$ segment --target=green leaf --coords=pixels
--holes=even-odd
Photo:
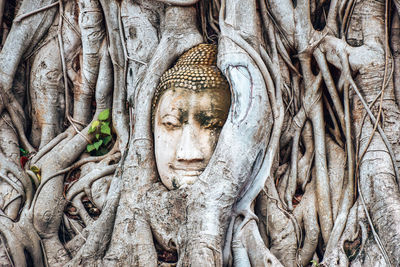
[[[111,135],[111,131],[110,127],[106,124],[103,124],[101,127],[101,133],[109,135]]]
[[[20,150],[23,156],[25,156],[29,153],[27,151],[22,148],[20,148]]]
[[[100,134],[97,134],[95,135],[97,140],[99,140]]]
[[[93,122],[92,125],[93,128],[97,128],[100,124],[100,122],[101,121],[97,120]]]
[[[104,145],[107,145],[112,139],[111,135],[107,136],[103,139],[104,143]]]
[[[97,127],[100,125],[100,121],[97,120],[93,122],[90,127],[88,133],[92,133],[96,131]]]
[[[95,148],[94,144],[88,144],[87,147],[87,151],[90,152],[94,150]]]
[[[104,140],[100,140],[98,141],[93,144],[96,150],[98,150],[101,145],[102,145],[103,141]]]
[[[110,110],[111,109],[107,109],[103,111],[99,114],[98,119],[104,121],[108,119],[109,118]]]

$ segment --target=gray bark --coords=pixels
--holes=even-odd
[[[399,189],[400,135],[399,16],[399,1],[345,0],[318,1],[234,0],[137,0],[97,0],[43,1],[22,0],[14,4],[9,1],[0,1],[0,34],[3,38],[0,53],[0,265],[29,266],[155,266],[304,266],[318,264],[326,266],[396,266],[400,264],[400,193]],[[186,51],[201,43],[218,44],[218,67],[229,82],[231,94],[231,107],[214,152],[206,168],[195,183],[170,191],[159,180],[154,155],[152,125],[153,98],[161,76]],[[109,111],[109,117],[103,120],[99,116]],[[109,135],[99,129],[109,126]]]

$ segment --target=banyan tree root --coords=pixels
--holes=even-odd
[[[63,87],[63,73],[60,55],[61,51],[56,37],[58,29],[54,24],[59,21],[56,19],[45,39],[43,40],[44,44],[33,58],[30,76],[30,89],[31,103],[33,108],[32,112],[34,113],[31,138],[34,145],[40,149],[62,132],[63,128],[61,117],[63,119],[65,109],[71,105],[64,103],[69,98],[65,98],[65,91]],[[80,36],[76,33],[77,24],[75,23],[76,11],[76,3],[72,2],[68,2],[62,19],[68,20],[72,24],[64,23],[61,29],[64,47],[63,51],[66,56],[67,54],[66,63],[70,70],[73,62],[80,51]],[[74,95],[80,95],[76,89]]]
[[[2,117],[0,120],[0,132],[1,164],[1,171],[0,169],[1,176],[0,180],[1,186],[1,209],[4,214],[5,215],[14,220],[16,219],[22,204],[26,201],[31,201],[34,189],[30,180],[23,173],[22,169],[19,165],[19,155],[18,138],[12,126],[12,122],[8,115],[3,113]]]
[[[233,238],[232,243],[232,250],[234,261],[233,266],[283,266],[279,260],[268,249],[265,245],[260,235],[258,230],[257,223],[253,220],[240,229],[241,221],[240,219],[235,222],[235,226]]]
[[[19,64],[23,56],[27,54],[40,40],[47,31],[53,21],[56,10],[57,9],[53,7],[43,12],[39,13],[35,16],[28,17],[20,22],[15,22],[0,53],[0,65],[2,70],[0,77],[1,96],[3,103],[1,109],[2,111],[5,107],[9,113],[16,128],[21,142],[29,152],[33,152],[34,148],[29,143],[27,139],[22,124],[24,120],[17,116],[21,116],[24,114],[23,110],[20,104],[16,102],[12,93],[10,93],[15,75]],[[27,1],[24,1],[19,9],[19,14],[27,13],[44,5],[54,2],[53,0],[44,0],[42,1],[36,1],[32,4]]]
[[[30,230],[25,232],[38,233],[37,240],[40,244],[39,249],[45,251],[46,259],[34,260],[40,265],[47,261],[49,264],[58,263],[67,263],[70,259],[65,249],[58,238],[58,229],[60,225],[60,216],[64,211],[65,202],[62,198],[63,182],[64,174],[60,171],[72,164],[86,148],[87,143],[93,136],[88,136],[88,126],[78,135],[73,127],[66,130],[64,134],[59,135],[58,140],[50,143],[43,147],[42,155],[35,158],[35,165],[41,172],[41,182],[33,199],[24,206],[23,216],[18,223],[22,223],[22,218],[28,218],[27,226],[34,227],[35,230]],[[99,70],[99,81],[96,92],[96,102],[99,103],[97,111],[94,115],[95,121],[101,111],[111,107],[111,92],[112,88],[109,79],[111,72],[108,55],[103,48],[99,56],[102,66]],[[90,110],[91,101],[84,103],[75,103],[75,107],[80,107],[84,110]],[[31,254],[38,258],[43,252],[36,252]],[[52,194],[47,194],[48,188],[52,188]],[[78,113],[82,110],[78,109],[73,112]],[[116,167],[106,173],[112,173]],[[64,161],[67,157],[70,160]],[[87,136],[82,138],[82,134]],[[22,256],[21,260],[26,257]],[[25,189],[30,188],[26,186]]]
[[[192,265],[277,266],[308,265],[312,259],[328,266],[384,264],[398,265],[399,186],[398,163],[398,84],[396,36],[398,17],[393,20],[392,35],[388,33],[390,1],[297,1],[295,6],[292,1],[204,1],[193,7],[196,1],[37,1],[23,1],[0,55],[1,76],[0,161],[1,167],[0,262],[24,267],[29,256],[35,265],[124,265],[157,266],[159,254],[178,255],[174,264],[181,266]],[[160,77],[183,52],[215,35],[219,36],[219,66],[231,84],[233,104],[213,157],[199,180],[192,186],[169,192],[158,180],[154,163],[151,127],[152,98]],[[95,137],[87,133],[92,121],[96,121],[100,112],[111,108],[113,137],[118,136],[113,149],[101,158],[87,156],[86,147]],[[24,82],[15,75],[22,59],[32,57],[30,89],[34,123],[29,131],[21,88],[13,81]],[[25,165],[25,173],[20,161],[20,146],[28,152],[39,150]],[[98,218],[86,209],[87,200],[102,212]],[[64,187],[64,178],[77,177],[81,178],[68,187]],[[390,58],[389,35],[395,55],[394,63]],[[65,215],[67,200],[76,210]],[[59,231],[72,240],[60,240]],[[374,260],[370,262],[362,257],[365,253]],[[0,11],[5,2],[0,0]]]

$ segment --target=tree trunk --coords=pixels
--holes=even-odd
[[[138,0],[0,1],[0,194],[0,266],[325,266],[400,266],[400,195],[399,186],[400,139],[399,16],[399,1],[345,0],[318,1],[258,0]],[[220,126],[204,114],[198,126],[215,140],[208,162],[191,183],[174,185],[174,190],[163,184],[154,146],[155,116],[164,93],[161,77],[203,43],[216,45],[217,53],[213,67],[230,86],[230,108]],[[193,103],[190,108],[203,102],[191,99],[204,94],[214,106],[212,97],[220,88],[195,88],[187,98],[174,98],[172,103]],[[189,90],[185,82],[206,81],[194,72],[172,78],[182,83],[165,90]],[[177,125],[161,123],[175,134],[179,132]],[[206,56],[198,53],[193,56],[199,66],[205,63],[197,58]],[[191,124],[190,110],[187,120],[179,120],[176,124]],[[199,137],[195,143],[203,147],[208,146]],[[211,106],[220,113],[223,107]]]

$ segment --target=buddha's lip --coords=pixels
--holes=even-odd
[[[181,166],[175,167],[177,166],[170,165],[171,168],[176,171],[191,174],[189,173],[193,173],[193,175],[198,175],[198,173],[200,173],[204,171],[204,168],[199,167]]]

